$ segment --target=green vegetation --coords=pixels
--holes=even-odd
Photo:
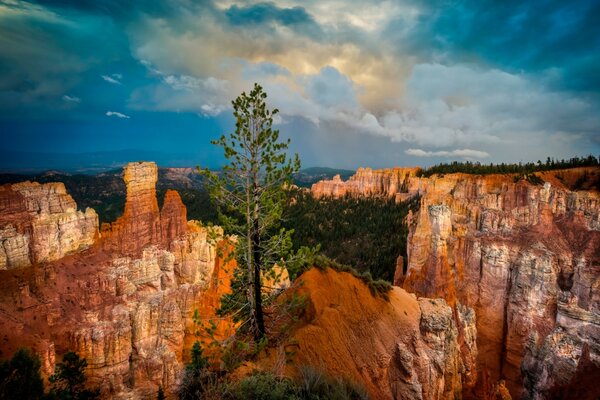
[[[536,172],[579,167],[594,166],[600,165],[600,160],[592,155],[585,157],[574,157],[568,160],[558,160],[548,157],[544,164],[540,159],[536,163],[530,162],[526,163],[510,164],[503,163],[499,164],[481,164],[477,162],[456,162],[438,164],[419,171],[418,176],[428,177],[435,174],[465,173],[482,175],[493,174],[521,174],[521,176],[527,176]]]
[[[366,390],[346,379],[334,378],[311,367],[300,367],[300,378],[295,380],[285,377],[280,377],[269,372],[257,371],[238,381],[230,381],[226,377],[216,378],[216,374],[212,372],[212,380],[206,381],[202,384],[189,384],[189,378],[184,378],[178,393],[180,399],[199,399],[244,400],[248,399],[259,400],[365,400],[370,398]]]
[[[188,400],[212,398],[217,398],[219,388],[218,381],[218,374],[209,370],[209,361],[203,354],[203,350],[199,341],[196,341],[191,350],[191,359],[190,363],[186,365],[178,390],[179,399]]]
[[[278,113],[278,109],[268,110],[266,103],[267,95],[257,83],[249,95],[244,92],[232,102],[236,128],[234,132],[213,142],[223,148],[226,164],[218,174],[206,169],[200,171],[205,178],[205,186],[218,208],[221,224],[227,232],[238,235],[234,253],[237,264],[232,281],[232,293],[223,296],[220,309],[221,315],[232,315],[242,329],[249,330],[258,344],[265,338],[265,329],[263,304],[269,300],[262,288],[262,276],[276,279],[274,268],[276,264],[283,267],[291,256],[291,232],[280,226],[288,195],[286,188],[292,184],[292,175],[300,169],[299,156],[289,159],[286,153],[290,141],[279,141],[279,130],[272,128],[274,116]]]
[[[99,398],[99,391],[86,389],[85,386],[86,378],[84,373],[87,366],[86,360],[80,358],[75,352],[69,352],[65,354],[62,361],[56,365],[55,372],[49,379],[52,384],[49,394],[45,394],[40,370],[41,364],[39,357],[28,349],[21,348],[17,351],[9,361],[1,361],[0,366],[0,399],[15,399],[32,400],[36,399],[53,400],[91,400]]]
[[[52,385],[48,398],[60,400],[90,400],[99,398],[99,390],[90,390],[85,388],[85,384],[86,380],[85,371],[87,367],[87,362],[85,358],[81,358],[74,352],[67,352],[63,357],[63,361],[56,365],[55,372],[50,378]]]
[[[309,193],[298,191],[289,206],[289,217],[284,222],[285,227],[294,231],[293,238],[294,249],[298,250],[303,246],[313,247],[319,245],[321,253],[341,264],[351,265],[361,274],[369,273],[376,279],[393,280],[397,257],[401,255],[406,258],[406,243],[408,230],[404,219],[410,210],[417,211],[420,199],[416,197],[405,202],[397,203],[392,199],[347,197],[339,199],[326,198],[317,200]]]
[[[43,397],[44,392],[42,379],[40,373],[41,363],[39,357],[28,349],[19,349],[10,360],[0,362],[0,399],[39,399]]]

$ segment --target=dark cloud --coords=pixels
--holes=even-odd
[[[555,0],[516,1],[468,0],[449,1],[409,0],[372,5],[368,3],[310,0],[284,3],[245,1],[224,6],[212,1],[174,0],[160,1],[44,0],[15,2],[0,0],[0,135],[7,138],[19,131],[20,141],[2,140],[3,146],[46,146],[51,137],[53,145],[93,150],[95,145],[130,147],[130,143],[154,147],[209,146],[207,137],[219,134],[222,127],[231,128],[228,109],[231,99],[257,81],[267,89],[270,102],[281,110],[281,133],[291,136],[306,165],[355,166],[368,165],[377,167],[489,155],[484,161],[527,160],[546,156],[567,157],[586,151],[600,152],[600,1],[575,0],[567,2]],[[114,110],[132,118],[107,118],[107,110]]]
[[[288,26],[309,25],[316,27],[317,25],[311,15],[303,8],[298,6],[291,8],[282,8],[278,7],[273,3],[260,3],[244,7],[233,5],[225,11],[225,14],[231,24],[237,26],[263,24],[273,22]]]
[[[588,91],[600,91],[597,72],[600,68],[599,58],[589,56],[600,53],[600,2],[585,0],[564,1],[560,0],[543,0],[522,2],[517,0],[498,1],[490,0],[461,0],[457,1],[419,1],[415,3],[423,8],[414,26],[407,33],[399,28],[406,25],[405,19],[397,18],[386,27],[386,35],[396,39],[401,51],[416,55],[425,62],[438,61],[455,63],[464,62],[480,63],[515,72],[525,71],[530,72],[556,69],[562,78],[554,83],[565,88]]]

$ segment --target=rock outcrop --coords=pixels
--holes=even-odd
[[[34,182],[24,182],[0,187],[0,269],[9,269],[23,267],[34,264],[58,260],[68,254],[90,247],[98,237],[98,217],[94,210],[88,207],[84,212],[78,211],[75,202],[66,191],[64,184],[60,183],[41,184]]]
[[[328,196],[339,198],[347,195],[362,196],[370,196],[395,197],[402,198],[404,193],[408,193],[408,186],[409,178],[415,177],[419,168],[397,168],[377,170],[373,170],[369,168],[359,168],[356,173],[346,181],[342,181],[339,175],[330,180],[322,180],[312,185],[311,189],[312,195],[318,198]]]
[[[419,299],[396,286],[389,294],[389,300],[373,295],[367,285],[349,273],[335,271],[331,268],[324,271],[314,268],[299,277],[291,291],[305,298],[304,313],[300,315],[300,322],[289,331],[288,337],[255,364],[246,367],[271,370],[278,374],[296,377],[303,366],[312,366],[334,377],[344,377],[368,390],[373,399],[448,399],[460,398],[463,388],[473,385],[475,376],[475,361],[477,353],[475,319],[473,310],[463,307],[459,308],[459,319],[453,318],[453,309],[442,299]],[[463,342],[459,341],[459,331],[468,332]]]
[[[315,197],[344,195],[394,197],[400,201],[418,194],[422,196],[420,209],[414,216],[409,212],[408,265],[406,274],[397,266],[394,282],[419,296],[444,298],[455,310],[455,320],[461,307],[472,307],[477,314],[478,382],[474,391],[466,391],[465,396],[481,398],[495,392],[532,399],[571,398],[596,399],[600,394],[600,387],[590,383],[600,381],[600,198],[597,191],[571,191],[570,188],[591,188],[600,173],[597,166],[535,173],[545,184],[533,185],[523,180],[516,182],[513,175],[489,175],[485,177],[465,174],[452,174],[417,177],[415,172],[407,175],[400,186],[387,184],[390,173],[401,169],[373,171],[362,168],[346,182],[336,179],[313,184],[312,192]]]
[[[174,390],[189,349],[196,339],[193,315],[196,309],[202,319],[213,318],[221,295],[229,290],[229,280],[234,264],[224,264],[216,248],[225,245],[218,227],[211,232],[194,221],[186,221],[186,209],[176,191],[167,191],[161,211],[158,206],[155,190],[158,169],[154,163],[131,163],[125,169],[127,196],[124,215],[114,223],[103,227],[99,239],[96,213],[92,210],[80,212],[62,184],[40,185],[28,182],[1,188],[0,195],[1,218],[4,223],[2,246],[8,268],[34,263],[33,267],[0,271],[0,330],[3,335],[0,350],[5,357],[21,346],[31,346],[42,358],[43,373],[51,374],[55,363],[66,351],[76,351],[89,362],[87,372],[91,386],[100,387],[105,398],[138,399],[155,397],[159,384],[169,393]],[[217,335],[228,336],[233,326],[226,320],[219,320]]]
[[[461,174],[452,174],[419,183],[422,195],[420,211],[411,218],[408,248],[408,270],[403,282],[404,288],[421,296],[445,298],[450,305],[463,304],[475,309],[477,316],[480,382],[504,380],[512,396],[535,399],[570,398],[576,392],[580,398],[598,398],[600,389],[593,385],[580,386],[580,382],[600,379],[600,195],[596,192],[573,192],[549,184],[535,186],[523,181],[515,183],[510,176],[479,177]],[[486,388],[479,386],[479,395]]]

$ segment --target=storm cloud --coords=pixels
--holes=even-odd
[[[163,134],[165,143],[172,150],[209,146],[209,139],[231,128],[230,101],[257,81],[267,89],[269,104],[282,112],[277,126],[309,164],[347,167],[425,164],[452,159],[475,159],[487,162],[530,160],[600,152],[600,4],[587,1],[485,1],[432,2],[424,0],[386,1],[371,3],[352,1],[295,1],[267,2],[245,1],[200,2],[182,1],[41,1],[21,2],[0,0],[0,134],[8,135],[23,125],[23,134],[30,132],[32,115],[41,122],[36,129],[44,129],[43,120],[58,120],[82,136],[81,145],[91,124],[107,124],[106,110],[115,108],[128,117],[127,124],[110,125],[120,137],[113,141],[115,149],[136,148],[145,144],[160,147],[160,139],[144,141],[145,137]],[[146,121],[180,119],[179,124],[162,124],[168,131],[160,132]],[[35,146],[39,132],[13,146]],[[61,132],[49,136],[60,146]],[[198,132],[190,144],[189,131]]]

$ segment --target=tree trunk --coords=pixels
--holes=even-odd
[[[258,219],[254,219],[253,224],[253,235],[252,239],[254,258],[254,300],[255,310],[256,326],[257,330],[255,334],[255,339],[258,343],[265,335],[264,317],[262,306],[262,293],[261,270],[262,262],[261,258],[260,243],[259,223]]]

